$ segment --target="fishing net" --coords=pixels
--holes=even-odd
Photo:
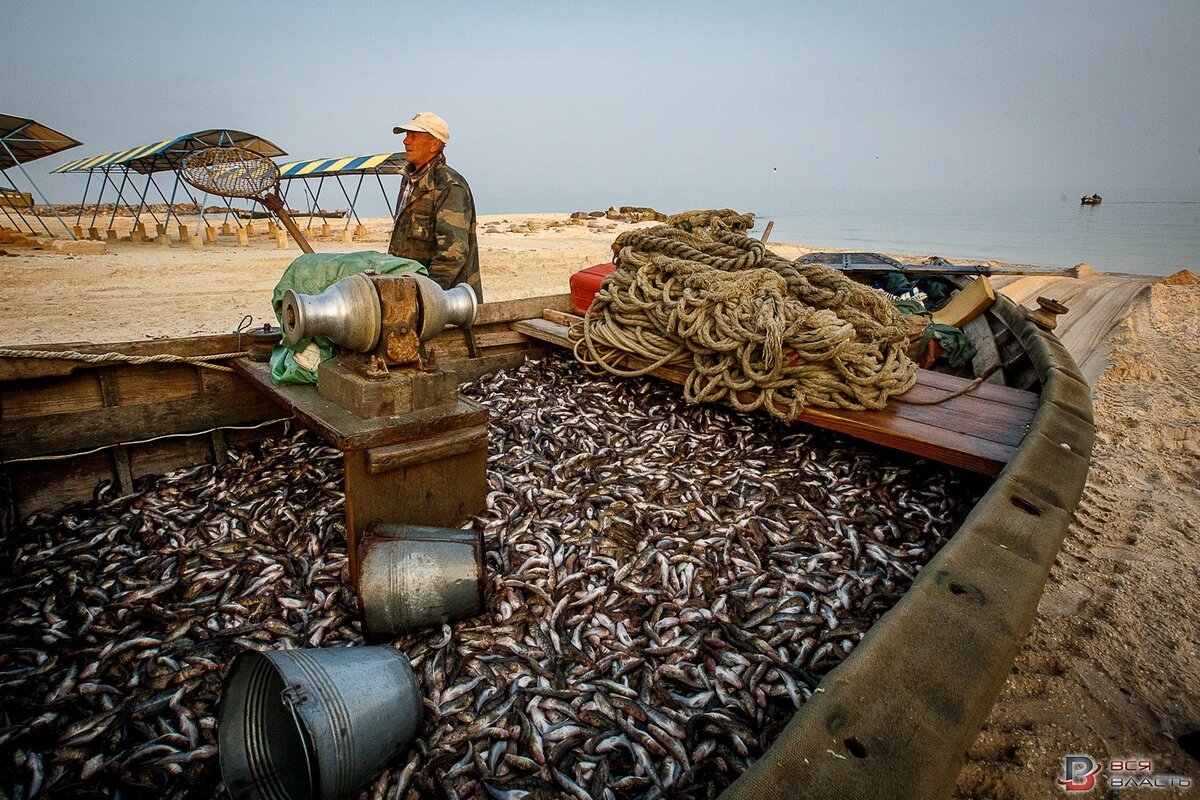
[[[184,180],[200,190],[221,196],[237,198],[258,198],[272,191],[278,184],[280,173],[274,162],[258,153],[238,147],[214,147],[194,152],[184,159],[181,171]]]
[[[247,198],[256,200],[275,213],[302,251],[312,253],[312,248],[285,208],[278,192],[280,173],[275,163],[268,158],[252,151],[236,147],[213,147],[193,152],[184,159],[180,171],[185,181],[204,192],[230,198]]]

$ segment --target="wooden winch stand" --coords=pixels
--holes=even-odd
[[[454,393],[445,404],[390,416],[361,417],[321,395],[314,385],[274,385],[270,380],[270,365],[241,358],[233,362],[236,370],[263,391],[290,410],[320,436],[344,453],[346,521],[351,582],[357,583],[357,546],[364,529],[373,521],[454,528],[484,507],[486,491],[487,437],[488,411],[477,403]]]

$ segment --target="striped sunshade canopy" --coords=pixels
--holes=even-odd
[[[80,145],[81,142],[43,125],[31,119],[0,114],[0,139],[5,146],[0,148],[0,170],[6,170],[16,165],[33,161]]]
[[[55,173],[75,173],[116,166],[122,166],[144,174],[177,170],[186,156],[194,151],[214,146],[229,147],[236,146],[270,158],[287,153],[271,142],[251,133],[229,129],[209,129],[112,153],[79,159],[67,163],[54,170]]]
[[[399,173],[405,161],[403,152],[296,161],[280,165],[280,179],[308,178],[321,176],[371,173],[394,174]]]

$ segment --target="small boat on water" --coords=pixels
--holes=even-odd
[[[910,588],[818,686],[764,754],[726,790],[722,797],[892,798],[945,797],[1008,673],[1035,615],[1039,597],[1083,488],[1092,442],[1090,389],[1062,344],[1024,309],[1001,297],[964,329],[978,350],[969,371],[987,380],[942,405],[906,404],[902,395],[883,412],[815,411],[800,420],[978,472],[992,482],[950,540],[920,571]],[[112,486],[110,494],[129,494],[142,477],[224,459],[228,443],[250,441],[278,430],[281,418],[303,422],[343,454],[348,536],[375,518],[398,513],[413,524],[429,524],[428,513],[466,518],[483,502],[457,477],[483,470],[488,412],[463,397],[402,418],[360,421],[327,406],[310,386],[270,388],[263,365],[240,356],[256,346],[250,333],[119,344],[40,346],[36,350],[124,354],[133,362],[0,358],[0,453],[5,481],[3,524],[6,541],[15,536],[28,515],[87,500],[100,484]],[[482,305],[471,333],[449,328],[427,345],[438,365],[462,382],[541,358],[567,343],[567,328],[575,319],[570,293]],[[925,371],[910,399],[933,399],[968,387],[970,376]],[[192,363],[136,363],[138,356],[161,353],[187,358],[212,358],[235,371],[215,372]],[[767,642],[764,663],[776,656]],[[795,514],[807,514],[798,495]]]
[[[1083,196],[1080,201],[1082,205],[1098,205],[1102,203],[1102,197],[1096,193],[1090,196]]]

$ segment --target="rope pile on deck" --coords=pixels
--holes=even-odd
[[[666,365],[690,370],[683,392],[688,403],[725,401],[743,412],[764,407],[774,416],[790,420],[809,406],[858,410],[883,408],[889,397],[907,392],[916,382],[917,365],[905,355],[911,329],[887,297],[825,266],[790,263],[744,233],[753,223],[753,216],[727,210],[690,212],[672,217],[667,225],[624,233],[614,243],[616,271],[606,279],[583,320],[570,328],[576,358],[591,369],[625,377],[644,375]],[[642,369],[623,365],[631,353],[652,362]]]

